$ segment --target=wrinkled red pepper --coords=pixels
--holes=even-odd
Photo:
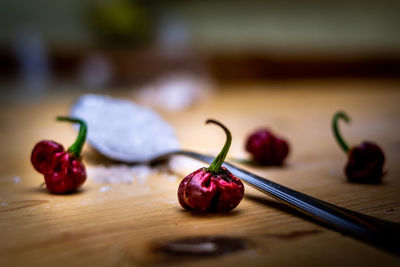
[[[333,116],[332,126],[335,138],[340,146],[348,155],[348,161],[344,170],[348,181],[362,183],[380,183],[385,171],[383,170],[385,159],[384,153],[380,147],[372,142],[364,141],[359,145],[350,149],[340,134],[338,128],[338,123],[339,119],[343,119],[346,123],[350,122],[350,118],[343,112],[338,112]]]
[[[227,136],[227,137],[224,147],[208,168],[201,168],[186,176],[181,182],[178,189],[178,199],[181,206],[186,209],[204,212],[227,212],[233,209],[239,204],[243,197],[244,193],[244,186],[240,179],[236,177],[227,169],[221,166],[225,159],[231,144],[231,134],[225,126],[214,120],[207,120],[206,123],[213,123],[218,125],[223,128]]]
[[[35,169],[40,173],[44,175],[45,183],[47,188],[51,193],[58,194],[63,194],[72,192],[82,185],[86,179],[86,172],[85,167],[81,160],[80,154],[86,139],[87,131],[87,125],[83,120],[67,117],[57,117],[57,121],[65,121],[74,123],[78,123],[80,127],[78,136],[75,142],[65,151],[63,146],[57,142],[45,140],[41,141],[35,145],[31,155],[31,161]]]
[[[267,129],[260,129],[249,136],[246,142],[246,150],[251,154],[253,159],[257,164],[265,166],[279,166],[283,165],[283,163],[289,152],[289,146],[286,140],[276,136],[270,131]]]

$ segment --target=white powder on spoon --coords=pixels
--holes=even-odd
[[[88,132],[87,141],[100,153],[111,159],[129,162],[149,160],[155,156],[170,151],[179,149],[179,143],[175,135],[173,128],[151,109],[137,105],[131,101],[123,99],[117,99],[102,95],[87,94],[81,97],[71,109],[71,116],[85,120],[88,126]]]

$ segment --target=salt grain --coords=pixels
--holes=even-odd
[[[174,182],[178,179],[177,175],[174,175],[163,173],[162,178],[165,179],[170,182]]]
[[[137,182],[142,184],[146,180],[148,176],[152,175],[158,172],[158,171],[146,165],[130,166],[123,164],[118,165],[106,166],[101,165],[95,166],[90,166],[87,168],[88,176],[95,181],[100,183],[121,184],[130,184],[136,181]]]
[[[99,183],[108,184],[128,184],[137,183],[143,185],[147,181],[148,177],[157,175],[169,182],[176,182],[179,176],[166,172],[170,171],[170,166],[151,167],[147,165],[141,165],[131,166],[124,164],[118,164],[120,165],[103,166],[105,165],[89,166],[87,168],[88,177],[93,180]],[[105,190],[104,188],[99,190]]]
[[[15,176],[13,179],[14,183],[20,183],[21,179],[19,176]]]
[[[99,190],[101,192],[106,192],[110,191],[110,187],[106,186],[102,186]]]
[[[5,202],[1,202],[1,206],[7,206],[9,204]]]

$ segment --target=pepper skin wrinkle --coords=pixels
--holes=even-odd
[[[78,136],[74,144],[69,147],[67,151],[65,151],[62,145],[52,141],[45,140],[36,144],[31,155],[31,161],[35,169],[44,176],[47,189],[52,193],[59,194],[71,193],[81,186],[86,181],[86,172],[85,167],[81,160],[80,154],[86,138],[87,128],[86,123],[83,121],[75,118],[65,117],[57,117],[57,121],[64,121],[81,124]]]
[[[258,164],[264,166],[279,166],[283,165],[285,159],[289,153],[289,146],[286,140],[276,136],[268,129],[260,129],[249,136],[246,143],[246,150],[251,154],[254,161]]]
[[[47,140],[43,140],[35,145],[31,155],[31,161],[34,167],[38,172],[43,174],[47,172],[51,167],[51,162],[55,154],[64,151],[64,147],[60,144],[56,143],[57,142]]]
[[[344,171],[348,180],[349,181],[359,183],[380,183],[385,173],[384,168],[385,157],[381,148],[375,143],[368,141],[363,142],[357,146],[350,148],[340,134],[338,126],[338,121],[341,119],[348,123],[350,122],[350,119],[345,112],[340,111],[335,114],[332,121],[332,127],[335,138],[341,148],[348,156],[348,160],[345,166]]]
[[[211,164],[209,168],[201,168],[191,173],[182,180],[178,188],[178,199],[181,206],[186,209],[202,212],[217,212],[224,213],[236,208],[244,196],[244,186],[240,179],[236,177],[227,169],[221,166],[223,163],[229,149],[231,142],[231,135],[228,129],[219,122],[212,120],[207,120],[207,123],[213,123],[218,125],[223,128],[227,136],[227,139],[223,148],[220,153]]]

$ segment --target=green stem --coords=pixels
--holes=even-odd
[[[339,131],[338,127],[338,123],[339,119],[343,119],[346,123],[350,123],[350,119],[347,115],[347,114],[341,111],[338,111],[334,116],[332,122],[332,126],[334,134],[336,140],[340,146],[346,153],[349,151],[349,147],[342,137]]]
[[[80,126],[78,135],[75,142],[68,148],[68,151],[74,154],[76,156],[75,157],[79,158],[84,144],[86,139],[87,133],[87,126],[86,122],[80,119],[71,117],[58,116],[56,119],[58,120],[56,121],[65,121],[74,123],[78,123]]]
[[[220,122],[210,119],[206,120],[206,124],[211,123],[213,123],[221,127],[225,132],[227,137],[224,145],[221,151],[211,164],[208,169],[210,171],[213,173],[219,173],[221,170],[221,165],[223,164],[229,150],[231,144],[232,138],[230,131],[222,124]]]

